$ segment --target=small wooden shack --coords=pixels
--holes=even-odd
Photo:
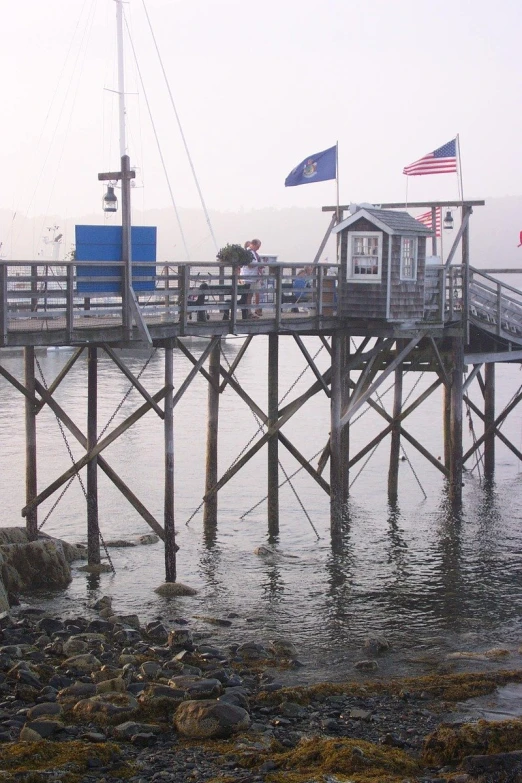
[[[401,322],[422,320],[424,313],[424,291],[426,256],[426,238],[432,235],[432,231],[405,212],[356,205],[353,212],[334,228],[333,232],[340,235],[340,253],[341,273],[339,277],[338,304],[337,312],[340,317],[382,319]]]

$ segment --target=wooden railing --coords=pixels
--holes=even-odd
[[[493,277],[482,270],[470,267],[469,294],[469,313],[472,320],[479,325],[483,325],[489,331],[493,331],[499,336],[513,337],[522,340],[522,291]],[[500,270],[499,273],[509,271],[515,270]]]
[[[250,315],[257,309],[262,308],[264,318],[274,319],[278,325],[282,320],[335,315],[335,294],[337,274],[329,274],[330,269],[323,265],[314,265],[306,277],[306,288],[301,288],[297,282],[299,273],[305,268],[304,264],[266,265],[264,275],[258,277],[248,293],[254,293],[260,301],[251,300],[241,278],[230,268],[217,263],[149,265],[141,262],[136,265],[133,288],[139,312],[134,311],[135,320],[142,319],[147,326],[175,324],[182,335],[189,327],[207,320],[215,321],[228,318],[230,331],[235,331],[244,311]],[[121,281],[122,262],[109,262],[111,277],[101,268],[97,275],[96,262],[70,262],[54,265],[23,261],[1,261],[0,266],[0,342],[6,346],[10,332],[48,330],[65,330],[68,343],[80,329],[100,327],[121,327],[123,320]]]
[[[305,288],[298,287],[297,278],[305,264],[272,264],[265,267],[266,274],[260,278],[261,287],[254,290],[262,301],[246,300],[242,279],[230,268],[217,263],[148,265],[140,262],[133,281],[135,298],[134,320],[147,328],[176,326],[175,334],[195,333],[202,322],[226,320],[230,323],[220,331],[239,332],[245,310],[248,314],[261,307],[264,318],[278,329],[281,323],[290,320],[314,320],[335,317],[339,268],[313,264]],[[122,262],[110,262],[111,277],[97,272],[96,262],[65,262],[59,265],[43,264],[39,261],[0,261],[0,345],[9,345],[9,334],[24,332],[61,332],[61,339],[68,343],[82,339],[86,329],[105,330],[121,329],[123,324],[121,281]],[[470,317],[497,325],[497,331],[522,332],[522,292],[471,267],[468,295]],[[440,323],[461,320],[466,300],[463,267],[454,264],[447,269],[442,266],[426,268],[424,321]]]

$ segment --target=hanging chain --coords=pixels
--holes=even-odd
[[[265,425],[260,421],[256,414],[252,412],[257,425],[257,429],[253,435],[233,461],[229,467],[225,472],[223,478],[225,478],[241,458],[248,450],[250,446],[256,439],[260,432],[262,432]],[[308,363],[277,404],[279,408],[281,405],[310,367]],[[199,512],[203,506],[205,501],[203,500],[190,516],[185,524],[187,526]],[[230,372],[231,365],[220,341],[220,352]],[[297,471],[285,480],[281,486],[288,481],[294,493],[297,497],[296,491],[292,485],[290,479],[304,468],[301,466]],[[266,495],[261,501],[240,517],[242,519],[250,513],[255,508],[266,500]],[[318,535],[316,530],[309,516],[298,499],[316,535]],[[324,348],[323,343],[312,358],[313,362],[319,354]],[[237,382],[238,381],[234,372],[231,377]],[[287,475],[279,462],[283,472]],[[313,459],[318,455],[314,455]]]
[[[105,433],[123,406],[125,402],[128,398],[134,387],[132,383],[129,388],[116,408],[112,415],[109,419],[104,427],[99,434],[98,438],[101,438]],[[153,350],[140,371],[136,377],[137,380],[139,380],[146,369],[147,369],[148,365],[155,354],[158,348],[154,348]]]

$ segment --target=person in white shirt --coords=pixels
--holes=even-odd
[[[240,268],[240,276],[244,283],[245,289],[248,285],[248,293],[243,294],[241,298],[241,304],[246,304],[250,307],[242,309],[242,318],[259,319],[263,312],[259,308],[254,312],[251,311],[251,306],[258,303],[258,296],[257,291],[261,288],[262,284],[263,267],[258,252],[262,242],[258,239],[254,239],[249,242],[245,243],[245,248],[249,250],[252,257],[251,263]]]

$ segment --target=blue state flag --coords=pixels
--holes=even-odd
[[[299,165],[295,167],[287,177],[285,181],[285,187],[336,179],[337,173],[337,146],[333,147],[305,158]]]

